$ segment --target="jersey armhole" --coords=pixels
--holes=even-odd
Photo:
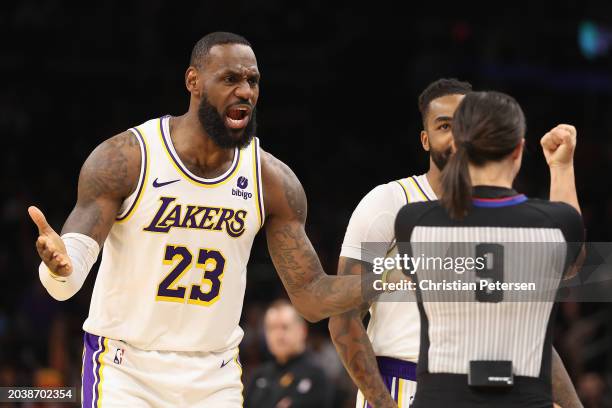
[[[148,148],[142,134],[138,128],[130,128],[129,130],[135,135],[138,140],[142,158],[138,183],[136,188],[132,194],[126,198],[122,204],[120,214],[116,217],[116,222],[124,222],[128,220],[135,211],[144,192],[144,188],[148,174],[149,160]]]
[[[254,176],[256,181],[255,185],[255,189],[256,203],[260,225],[260,229],[262,227],[265,221],[265,210],[264,205],[262,184],[261,171],[261,158],[259,140],[256,136],[253,139],[253,158]]]
[[[411,202],[409,197],[410,197],[408,190],[404,184],[399,180],[396,180],[395,182],[400,185],[401,188],[404,194],[404,196],[406,200],[406,204],[408,204]]]

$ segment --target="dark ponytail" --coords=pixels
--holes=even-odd
[[[465,146],[460,145],[445,166],[441,176],[442,189],[444,193],[441,198],[442,205],[446,208],[453,219],[462,219],[466,214],[471,204],[472,188],[468,165],[468,154]]]
[[[456,151],[445,166],[441,175],[442,191],[441,203],[447,210],[453,219],[462,219],[466,215],[471,206],[472,194],[472,186],[468,164],[479,166],[491,161],[499,161],[508,156],[521,142],[525,133],[525,120],[524,115],[518,103],[511,96],[496,92],[473,92],[466,95],[454,114],[452,126]]]

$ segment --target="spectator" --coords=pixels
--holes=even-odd
[[[329,382],[323,370],[312,363],[311,358],[306,351],[307,325],[287,300],[277,300],[271,304],[266,313],[264,320],[266,343],[275,360],[264,364],[254,372],[253,377],[245,392],[245,408],[255,407],[260,408],[272,407],[277,408],[287,408],[312,407],[323,408],[331,406],[330,398],[332,394]]]

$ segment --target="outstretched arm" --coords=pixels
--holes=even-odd
[[[266,213],[266,234],[269,251],[278,274],[282,281],[294,306],[306,319],[312,322],[356,308],[363,302],[362,291],[362,276],[329,276],[323,270],[317,255],[305,232],[305,224],[307,209],[306,197],[303,188],[294,173],[283,163],[266,152],[262,156],[262,174]],[[366,288],[372,288],[373,274],[368,274],[363,283]],[[375,296],[373,289],[366,294],[366,298]]]
[[[121,204],[125,197],[129,196],[136,186],[140,170],[140,148],[135,136],[128,131],[107,140],[94,150],[83,165],[79,178],[77,204],[62,227],[62,234],[71,233],[83,234],[96,242],[98,246],[102,246],[114,222]],[[73,273],[73,262],[68,254],[63,240],[47,222],[42,211],[32,206],[27,210],[39,230],[39,236],[36,242],[37,251],[51,273],[57,278],[67,278]]]
[[[344,365],[354,382],[364,395],[366,400],[374,407],[393,408],[397,407],[380,374],[373,348],[363,323],[363,319],[370,304],[364,303],[360,309],[351,311],[338,315],[330,317],[328,326],[333,343]],[[366,268],[370,266],[365,262],[351,258],[340,256],[337,275],[362,275],[362,268]]]

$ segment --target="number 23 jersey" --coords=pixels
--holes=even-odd
[[[227,171],[212,180],[194,175],[179,159],[170,137],[170,116],[151,120],[130,130],[135,134],[141,148],[141,170],[137,189],[125,201],[104,245],[101,264],[97,275],[88,316],[82,328],[89,333],[123,341],[145,350],[196,351],[221,351],[238,346],[244,333],[239,325],[246,283],[246,268],[254,238],[264,221],[259,142],[254,137],[248,146],[234,151],[233,160]]]

